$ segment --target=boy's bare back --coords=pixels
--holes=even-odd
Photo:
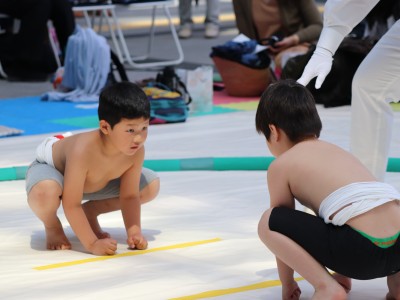
[[[354,182],[372,181],[376,180],[370,172],[353,156],[349,153],[335,145],[316,139],[312,139],[298,143],[277,158],[271,165],[268,171],[269,188],[281,192],[285,184],[287,191],[291,193],[297,200],[317,213],[321,202],[330,194],[341,187]]]
[[[276,158],[267,171],[270,207],[262,216],[258,227],[260,239],[276,256],[279,276],[282,283],[282,299],[299,299],[301,291],[293,276],[295,271],[304,277],[315,289],[313,299],[346,299],[351,286],[351,278],[370,279],[387,276],[389,291],[387,299],[400,299],[398,249],[399,245],[398,240],[400,224],[400,193],[388,184],[378,181],[355,156],[332,144],[319,140],[322,124],[312,95],[308,89],[292,80],[282,80],[269,86],[260,99],[256,114],[256,130],[266,138],[268,148]],[[317,216],[312,215],[296,210],[295,200],[313,210]],[[331,276],[325,268],[338,272],[337,276]]]

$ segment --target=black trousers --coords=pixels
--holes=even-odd
[[[278,232],[286,236],[298,244],[303,248],[322,265],[345,276],[356,279],[364,280],[388,276],[397,273],[400,269],[400,239],[398,239],[394,245],[388,248],[381,248],[377,246],[347,225],[337,226],[330,224],[326,224],[322,218],[300,211],[283,207],[277,207],[272,210],[269,222],[269,226],[270,230]]]
[[[1,61],[7,61],[12,60],[14,63],[24,65],[29,68],[31,66],[44,67],[53,58],[48,38],[47,21],[52,19],[62,51],[65,51],[68,38],[75,30],[75,21],[70,2],[67,0],[0,0],[0,12],[21,20],[19,33],[3,39],[0,47],[0,57]],[[52,63],[54,69],[54,60]]]

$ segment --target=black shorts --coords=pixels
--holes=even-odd
[[[397,273],[400,269],[400,237],[394,245],[388,248],[382,248],[377,246],[347,225],[340,226],[336,226],[332,224],[326,224],[322,218],[300,211],[284,207],[277,207],[272,210],[269,222],[269,226],[270,230],[278,232],[286,236],[297,243],[303,248],[321,264],[331,270],[354,279],[364,280],[383,277]]]

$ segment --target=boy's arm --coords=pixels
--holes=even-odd
[[[279,278],[280,278],[282,285],[282,299],[299,299],[300,297],[301,291],[297,283],[294,279],[294,273],[292,269],[290,268],[283,262],[280,259],[276,258],[278,269]]]
[[[135,154],[135,160],[133,165],[121,176],[120,187],[120,202],[121,210],[127,234],[127,242],[130,248],[145,249],[147,248],[147,241],[141,231],[141,211],[140,192],[139,187],[141,174],[144,158],[144,146]]]
[[[283,162],[276,160],[268,167],[267,177],[268,187],[270,198],[270,207],[287,207],[295,210],[295,201],[290,189],[288,176],[291,173],[285,170]],[[276,256],[277,265],[279,276],[283,286],[292,284],[294,281],[294,270],[287,265]]]
[[[87,170],[85,164],[85,159],[79,159],[78,157],[74,157],[74,159],[67,160],[64,175],[64,187],[62,199],[62,202],[65,215],[71,227],[86,250],[87,250],[96,255],[114,255],[118,244],[113,239],[105,239],[99,240],[93,231],[82,208],[82,199],[84,184],[86,178]]]

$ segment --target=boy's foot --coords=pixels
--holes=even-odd
[[[386,296],[386,300],[400,300],[400,273],[395,273],[395,274],[388,276],[387,277],[387,283],[389,291]]]
[[[351,289],[352,285],[352,283],[351,278],[347,277],[337,273],[333,273],[332,276],[344,289],[347,292],[345,293],[349,293]]]
[[[205,26],[205,35],[204,33],[205,38],[215,38],[219,36],[219,26],[211,23],[207,23]]]
[[[179,38],[184,39],[190,38],[192,34],[192,25],[190,24],[183,24],[180,28],[178,32],[178,34]]]
[[[82,206],[88,221],[93,231],[97,237],[99,239],[111,238],[110,234],[102,230],[99,223],[97,217],[99,216],[91,209],[90,208],[90,201],[89,201],[82,205]]]
[[[332,286],[327,286],[321,289],[317,290],[315,290],[315,292],[312,298],[314,300],[321,300],[332,299],[343,300],[347,299],[347,294],[343,288],[339,285],[336,285],[336,287]]]
[[[54,228],[45,228],[46,233],[46,237],[47,249],[52,250],[66,250],[71,249],[71,245],[62,228],[63,227],[56,227]]]
[[[389,293],[388,292],[385,299],[388,300],[397,300]]]

